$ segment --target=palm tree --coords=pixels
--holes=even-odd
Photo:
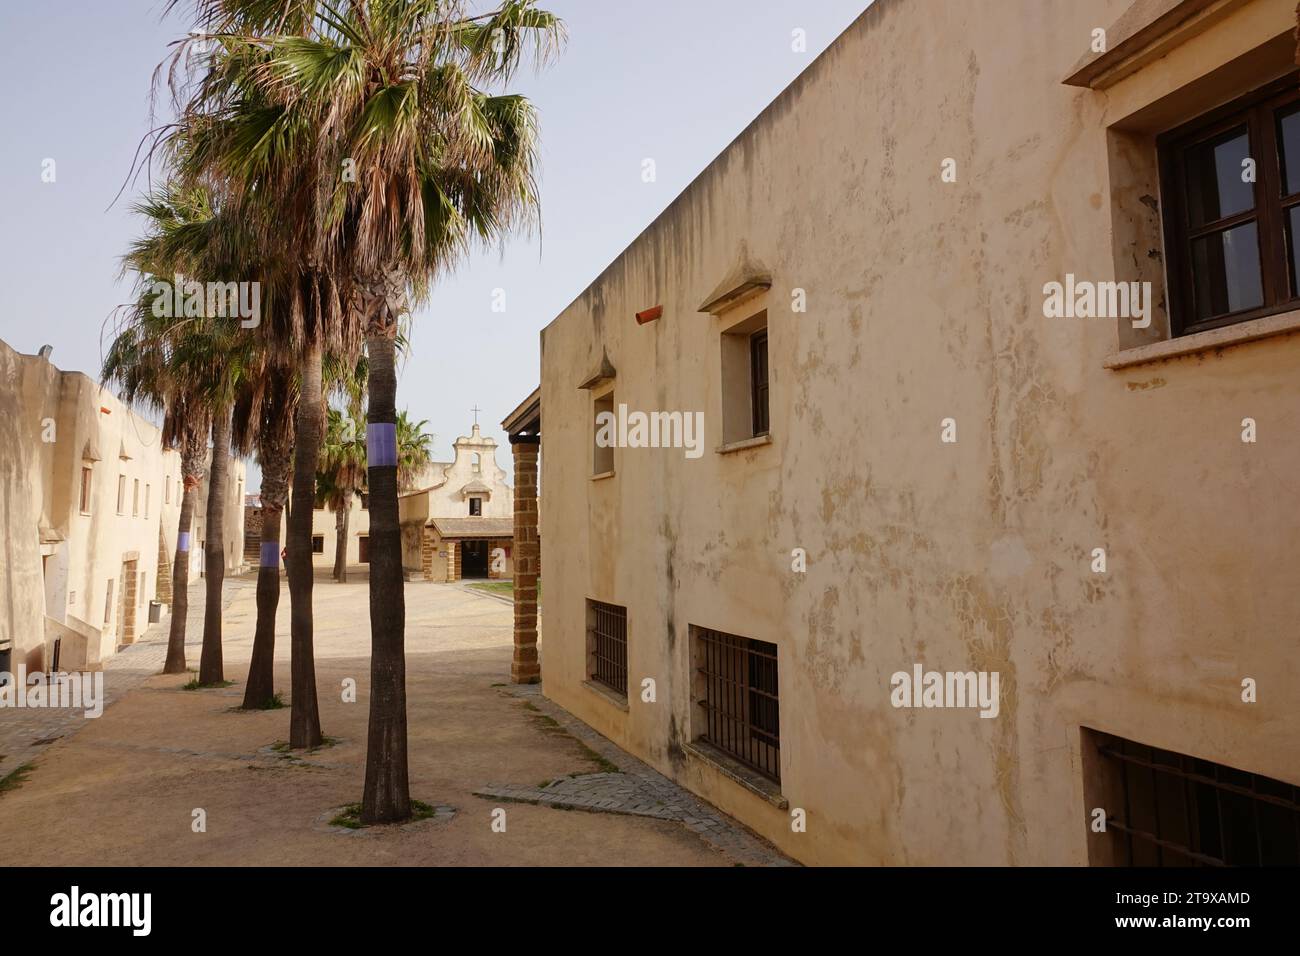
[[[434,434],[424,432],[427,420],[414,422],[409,418],[407,410],[398,413],[396,427],[398,454],[398,484],[401,491],[412,491],[417,478],[432,461],[432,445],[436,438]]]
[[[173,316],[170,301],[160,300],[182,276],[226,279],[234,275],[243,236],[237,221],[222,215],[211,190],[169,182],[133,207],[146,221],[145,235],[134,243],[124,258],[124,269],[135,269],[142,281],[139,295],[106,359],[103,377],[121,382],[127,395],[135,395],[177,411],[175,431],[182,444],[184,488],[173,583],[175,595],[166,673],[184,671],[184,619],[187,609],[188,553],[194,498],[202,473],[200,457],[209,424],[212,440],[205,536],[206,599],[199,683],[206,686],[223,681],[221,643],[225,497],[231,449],[231,418],[235,396],[254,357],[253,342],[234,319],[204,315],[206,307]],[[142,395],[140,384],[152,379],[154,394]],[[133,382],[132,363],[139,369]]]
[[[180,173],[186,181],[213,181],[221,183],[230,206],[238,209],[263,251],[274,258],[273,272],[283,301],[263,331],[267,347],[297,366],[300,400],[297,406],[286,563],[291,605],[291,678],[290,747],[317,747],[322,741],[315,681],[312,606],[313,577],[311,527],[316,474],[325,426],[322,365],[326,353],[355,358],[361,343],[359,319],[343,306],[349,285],[330,271],[312,246],[318,171],[303,160],[311,153],[313,130],[293,108],[273,98],[259,83],[266,83],[271,46],[241,33],[193,37],[219,43],[183,112],[183,123],[164,142],[184,137]],[[199,15],[229,21],[224,0],[202,0]],[[250,4],[232,0],[228,5],[235,10]]]
[[[262,476],[260,492],[261,516],[259,565],[256,598],[257,614],[254,641],[242,709],[264,709],[274,701],[274,654],[276,617],[280,595],[280,538],[282,517],[287,498],[292,462],[295,414],[298,401],[296,369],[292,365],[274,361],[275,351],[267,349],[267,367],[241,395],[236,405],[234,441],[245,455],[255,445]]]
[[[464,0],[358,0],[336,5],[317,0],[198,0],[199,19],[223,50],[189,110],[204,114],[206,130],[220,130],[200,153],[198,168],[220,168],[238,189],[265,197],[281,209],[273,221],[302,244],[303,260],[319,264],[337,281],[356,290],[351,311],[364,327],[370,372],[367,438],[371,531],[371,707],[362,822],[394,822],[410,816],[405,698],[404,607],[397,478],[395,341],[401,316],[474,241],[494,241],[535,214],[536,121],[532,105],[521,95],[490,95],[481,87],[510,81],[528,44],[543,62],[564,37],[560,20],[526,0],[505,0],[490,14],[466,15]],[[318,436],[299,429],[299,454]],[[299,516],[296,472],[292,521]],[[304,407],[311,391],[304,371]]]
[[[355,181],[335,183],[324,227],[324,247],[356,283],[369,363],[368,474],[370,514],[371,708],[362,822],[394,822],[410,817],[405,690],[404,605],[397,474],[395,342],[401,317],[434,277],[452,263],[474,238],[493,238],[515,224],[534,202],[535,116],[523,96],[488,96],[474,83],[508,80],[519,60],[521,39],[531,35],[543,48],[560,36],[559,21],[524,0],[508,0],[495,14],[477,19],[447,15],[461,4],[353,3],[340,16],[326,15],[313,20],[307,35],[280,43],[274,69],[277,79],[301,101],[317,103],[318,124],[338,133],[318,140],[321,167],[329,169],[350,158],[360,172]]]
[[[364,438],[357,436],[355,423],[361,416],[330,407],[328,413],[325,443],[322,450],[321,471],[318,475],[318,500],[335,512],[336,520],[336,553],[333,577],[341,583],[346,583],[347,543],[351,508],[355,496],[365,491],[366,463]]]
[[[110,345],[103,363],[102,378],[105,383],[115,382],[124,401],[163,414],[163,447],[179,449],[183,486],[172,572],[172,614],[169,628],[168,647],[163,674],[177,674],[186,672],[185,640],[188,605],[189,551],[195,500],[204,474],[206,439],[210,425],[210,413],[203,403],[182,389],[168,361],[162,342],[167,328],[149,321],[152,312],[148,302],[140,302]]]

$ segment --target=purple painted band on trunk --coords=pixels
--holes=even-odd
[[[260,566],[278,568],[280,557],[280,550],[279,545],[275,542],[265,542],[261,544],[260,553]]]
[[[177,550],[181,552],[188,552],[190,549],[190,532],[180,532],[178,540],[178,545]]]
[[[397,451],[396,428],[395,424],[389,423],[375,423],[367,425],[367,463],[369,467],[397,466]]]

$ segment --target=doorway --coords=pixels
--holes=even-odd
[[[489,552],[487,540],[461,542],[461,577],[467,579],[488,577],[488,560]]]

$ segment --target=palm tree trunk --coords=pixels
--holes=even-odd
[[[347,568],[348,536],[350,521],[350,512],[352,500],[352,491],[345,491],[343,497],[336,561],[336,578],[341,583],[347,583]]]
[[[229,467],[233,407],[227,406],[217,410],[212,423],[212,451],[206,515],[205,564],[206,589],[203,640],[198,680],[200,685],[218,684],[224,681],[222,649],[222,594],[225,566],[224,533],[225,498]]]
[[[337,501],[335,505],[336,541],[336,552],[332,576],[335,581],[342,581],[346,562],[345,544],[346,537],[345,511]]]
[[[256,598],[257,616],[254,642],[243,704],[244,710],[265,708],[274,698],[274,656],[276,616],[280,594],[280,530],[290,468],[289,444],[279,447],[262,446],[262,483],[261,488],[262,518],[260,556]]]
[[[375,329],[373,325],[366,336],[369,361],[369,404],[367,438],[370,532],[370,606],[372,641],[370,704],[366,771],[361,820],[365,824],[394,822],[407,819],[411,813],[408,772],[404,637],[404,598],[397,490],[395,327]]]
[[[301,376],[301,395],[297,412],[292,498],[288,529],[287,565],[291,606],[291,693],[290,748],[315,748],[322,742],[314,666],[312,601],[313,575],[311,544],[312,520],[315,495],[315,478],[324,431],[322,395],[322,348],[319,339],[305,350]]]
[[[191,526],[197,487],[192,486],[188,477],[183,477],[184,488],[178,526],[178,533],[172,573],[172,604],[167,655],[163,674],[177,674],[186,672],[185,639],[188,604],[188,588]]]
[[[187,668],[185,644],[188,603],[188,589],[192,524],[197,492],[202,480],[207,432],[207,424],[191,423],[183,429],[180,447],[183,490],[176,548],[173,567],[173,597],[167,656],[163,672],[167,674],[184,673]]]

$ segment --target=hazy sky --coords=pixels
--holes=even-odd
[[[503,444],[497,461],[510,471],[510,453],[498,423],[539,383],[538,332],[580,293],[731,140],[868,5],[866,0],[555,0],[542,4],[565,19],[571,38],[560,59],[542,74],[522,73],[514,89],[532,97],[541,115],[543,239],[513,239],[505,249],[476,254],[437,287],[430,303],[416,313],[411,353],[400,374],[398,402],[436,434],[435,458],[449,459],[451,441],[469,431],[475,404],[485,431]],[[178,14],[160,21],[164,0],[3,0],[0,4],[0,309],[0,337],[24,354],[51,343],[56,366],[99,375],[105,321],[115,306],[130,297],[130,281],[118,279],[119,257],[140,226],[127,208],[145,180],[111,206],[148,124],[153,69],[191,25]],[[646,157],[656,160],[657,183],[642,183],[641,164]],[[808,52],[792,51],[794,29],[806,30]],[[42,162],[54,159],[56,182],[42,183]],[[492,311],[494,289],[505,290],[505,313]]]

